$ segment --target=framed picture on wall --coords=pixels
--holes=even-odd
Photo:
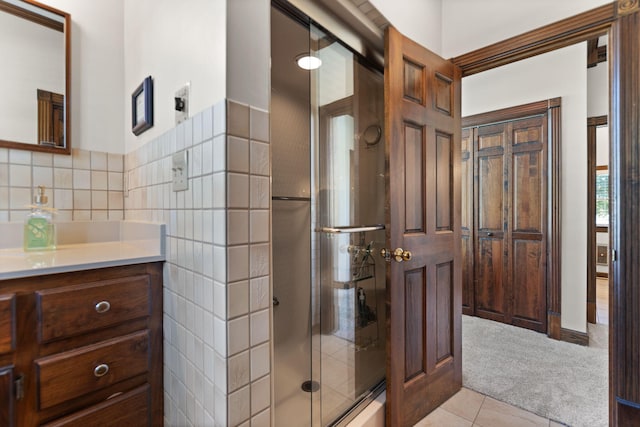
[[[153,81],[151,76],[147,76],[131,95],[132,107],[132,132],[137,136],[153,126]]]

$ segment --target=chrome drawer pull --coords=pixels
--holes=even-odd
[[[107,374],[109,370],[109,366],[106,364],[100,364],[94,368],[94,376],[98,378],[103,376]]]
[[[101,301],[95,305],[95,309],[97,313],[104,313],[110,310],[110,303],[107,301]]]

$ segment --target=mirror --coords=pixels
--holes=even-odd
[[[5,96],[0,105],[0,147],[14,148],[63,154],[71,154],[70,129],[70,18],[69,14],[31,0],[0,0],[0,57],[3,63],[0,82],[0,92]]]

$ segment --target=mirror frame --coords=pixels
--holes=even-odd
[[[19,142],[4,140],[0,137],[0,147],[52,153],[59,154],[71,154],[71,104],[70,100],[71,96],[71,18],[70,14],[33,0],[20,0],[26,3],[63,17],[64,21],[64,27],[63,32],[64,36],[65,92],[64,107],[65,111],[64,115],[65,125],[65,143],[64,147],[55,147]],[[41,18],[17,6],[0,0],[0,10],[34,22],[46,26],[45,18]]]

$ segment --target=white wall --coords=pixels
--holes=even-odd
[[[190,115],[197,113],[226,97],[226,0],[193,0],[183,1],[161,0],[124,0],[124,85],[118,94],[120,113],[120,138],[125,140],[125,152],[129,152],[162,134],[175,126],[174,94],[186,83],[190,81]],[[131,94],[148,75],[153,77],[154,93],[154,126],[137,137],[131,131]]]
[[[442,0],[443,19],[442,24],[442,55],[446,58],[453,57],[488,45],[556,21],[563,19],[608,3],[611,0],[538,0],[534,1],[516,0]],[[397,2],[388,1],[398,9],[404,9],[397,6]]]
[[[562,221],[562,327],[586,332],[586,217],[587,195],[586,110],[587,101],[586,88],[586,44],[582,43],[464,78],[462,82],[462,115],[465,116],[556,97],[562,97]]]
[[[0,26],[2,33],[0,40],[0,55],[5,65],[2,71],[3,78],[0,87],[4,101],[0,103],[0,138],[10,141],[37,144],[38,114],[37,89],[65,95],[64,54],[64,37],[63,33],[2,11],[0,15]]]
[[[442,16],[443,4],[447,1],[437,0],[370,0],[370,3],[374,5],[387,19],[393,26],[406,36],[426,47],[437,54],[442,55],[442,37],[443,25]]]
[[[588,96],[587,113],[589,117],[608,115],[609,111],[609,87],[608,70],[609,62],[605,61],[587,70]]]
[[[93,0],[89,1],[67,0],[43,0],[43,3],[71,14],[72,25],[71,114],[72,125],[71,134],[72,147],[120,154],[124,153],[122,103],[124,59],[123,52],[123,0]]]

